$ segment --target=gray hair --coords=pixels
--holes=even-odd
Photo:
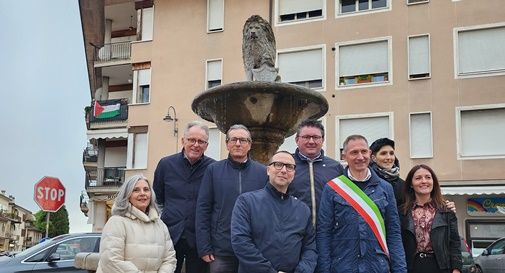
[[[203,130],[204,130],[206,135],[209,136],[209,130],[208,126],[203,123],[200,121],[192,121],[188,123],[184,132],[184,136],[186,137],[188,133],[191,128],[196,126],[197,127]]]
[[[247,127],[241,124],[233,124],[228,130],[226,134],[226,141],[230,140],[229,139],[229,134],[231,131],[240,129],[245,130],[248,134],[249,135],[248,137],[249,141],[252,141],[251,134]]]
[[[343,144],[343,152],[346,152],[347,147],[348,143],[352,140],[364,140],[367,145],[367,149],[368,147],[368,143],[367,139],[364,136],[356,134],[355,135],[351,135],[346,138]]]
[[[150,203],[147,210],[151,207],[155,209],[157,213],[159,213],[159,209],[156,203],[156,199],[155,194],[147,178],[141,174],[137,175],[134,175],[128,178],[119,189],[112,210],[112,215],[116,215],[123,216],[128,212],[130,204],[129,199],[133,191],[136,184],[139,180],[145,180],[149,186],[151,192],[151,196]]]

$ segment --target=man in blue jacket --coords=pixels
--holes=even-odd
[[[327,182],[343,173],[343,168],[341,164],[334,160],[324,155],[322,148],[324,141],[325,132],[324,127],[319,120],[305,120],[298,126],[295,140],[298,147],[293,155],[297,166],[295,177],[289,188],[289,193],[306,203],[311,211],[313,225],[315,226],[321,193],[324,186]]]
[[[327,183],[324,188],[321,198],[317,227],[318,273],[337,273],[341,272],[350,273],[406,273],[405,255],[401,239],[400,226],[394,193],[392,185],[378,177],[375,173],[369,169],[370,152],[367,141],[362,135],[351,135],[345,141],[343,147],[343,155],[348,164],[344,174]]]
[[[294,159],[290,153],[285,151],[280,151],[273,155],[267,168],[267,173],[269,177],[269,183],[261,190],[245,193],[238,197],[233,211],[231,226],[232,245],[239,262],[239,273],[276,273],[281,272],[314,273],[317,261],[317,257],[314,228],[311,222],[310,211],[306,204],[287,193],[288,186],[294,178],[296,165]]]
[[[216,161],[204,155],[208,145],[208,127],[200,122],[195,121],[188,124],[181,140],[183,148],[181,152],[173,155],[162,158],[159,162],[154,175],[153,188],[159,205],[163,208],[161,218],[169,229],[176,253],[177,263],[175,273],[181,272],[182,266],[185,259],[186,273],[199,273],[206,272],[208,265],[199,258],[196,249],[195,226],[195,213],[196,201],[204,172],[209,164]]]
[[[232,249],[230,230],[232,210],[238,196],[243,193],[260,189],[265,186],[267,179],[265,166],[249,158],[248,153],[251,148],[251,136],[249,130],[244,126],[239,124],[231,126],[226,135],[226,145],[229,152],[228,158],[211,164],[205,172],[198,197],[196,213],[196,230],[197,248],[199,256],[210,265],[210,273],[218,272],[223,273],[229,272],[233,273],[238,271],[238,261]]]

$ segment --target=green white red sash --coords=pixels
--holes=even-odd
[[[334,179],[327,183],[332,189],[349,203],[363,218],[368,225],[369,225],[385,254],[389,256],[386,239],[386,232],[383,218],[376,204],[356,185],[348,178],[344,174]]]

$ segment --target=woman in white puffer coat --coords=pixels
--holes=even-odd
[[[147,179],[141,175],[136,175],[131,177],[121,186],[112,209],[112,216],[107,222],[102,232],[100,247],[100,258],[97,273],[131,273],[136,272],[149,273],[153,272],[164,273],[173,273],[176,266],[176,259],[174,247],[166,225],[159,218],[159,210],[156,204],[155,196]]]

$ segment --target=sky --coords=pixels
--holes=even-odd
[[[2,155],[0,157],[0,190],[6,190],[6,195],[13,195],[17,204],[35,213],[40,209],[33,199],[34,185],[44,176],[58,177],[66,188],[66,207],[69,213],[70,232],[82,232],[91,231],[91,225],[87,224],[87,217],[80,211],[79,197],[84,188],[84,171],[82,163],[82,153],[86,145],[86,128],[84,120],[84,107],[90,103],[90,92],[87,74],[82,31],[78,4],[78,0],[36,0],[6,1],[0,0],[0,9],[0,93],[2,100],[0,108],[0,139]]]

